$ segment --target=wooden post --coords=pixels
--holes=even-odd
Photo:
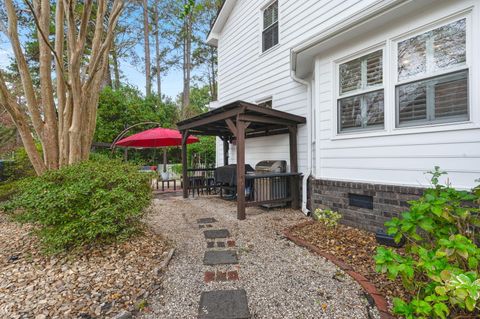
[[[223,138],[223,156],[224,162],[223,160],[224,165],[229,165],[229,143],[227,137]]]
[[[290,173],[298,173],[298,160],[297,137],[297,126],[289,126],[289,142],[290,164]],[[291,206],[295,209],[300,209],[299,196],[299,181],[297,176],[293,176],[291,179],[291,189],[292,201]]]
[[[187,171],[188,167],[187,168],[188,163],[187,162],[187,140],[189,135],[188,130],[186,130],[181,132],[182,134],[182,170],[183,190],[183,198],[188,198],[188,188],[189,184]]]
[[[236,128],[237,132],[236,139],[237,143],[236,146],[237,168],[237,220],[243,220],[246,218],[245,209],[245,133],[246,123],[242,121],[236,121]]]

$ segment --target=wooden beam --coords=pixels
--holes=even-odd
[[[197,120],[183,124],[180,122],[178,126],[178,130],[184,130],[193,128],[204,125],[234,117],[244,111],[244,108],[236,108],[231,110],[216,114],[212,114],[212,115],[200,118]]]
[[[291,121],[282,119],[265,116],[253,115],[247,115],[243,114],[238,116],[238,119],[243,121],[247,121],[257,123],[273,124],[278,125],[289,126],[294,125],[297,123]]]
[[[249,110],[258,113],[282,119],[292,121],[298,124],[301,124],[306,123],[306,118],[304,117],[272,109],[258,106],[249,104],[250,105],[246,105],[246,110],[248,111]]]
[[[188,175],[187,168],[188,170],[187,164],[188,166],[187,157],[187,141],[189,134],[188,130],[186,130],[181,132],[182,134],[182,169],[183,189],[183,198],[188,198],[188,185],[189,187]]]
[[[234,136],[237,136],[237,128],[231,119],[226,119],[225,121],[228,127]]]
[[[237,128],[237,133],[236,137],[237,142],[236,146],[237,168],[237,220],[243,220],[246,218],[245,209],[245,123],[241,121],[237,121],[236,130]]]
[[[227,139],[223,139],[223,161],[224,165],[229,165],[229,143]]]
[[[297,126],[289,126],[289,142],[290,164],[290,173],[298,173],[298,158],[297,135]],[[294,209],[300,209],[299,194],[299,180],[297,177],[293,177],[290,179],[291,187],[291,195],[292,199],[291,206]]]

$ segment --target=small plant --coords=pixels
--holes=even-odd
[[[343,216],[339,213],[328,209],[323,209],[317,208],[314,213],[314,216],[316,220],[322,223],[328,227],[336,227],[339,221],[342,217]]]
[[[477,187],[472,192],[456,190],[449,185],[440,185],[439,178],[446,174],[437,167],[431,173],[432,188],[426,190],[418,200],[411,201],[409,211],[403,213],[400,218],[394,218],[385,224],[388,228],[387,232],[399,242],[402,237],[406,237],[405,253],[400,254],[390,248],[378,247],[375,258],[377,271],[385,274],[391,279],[401,278],[403,285],[414,297],[410,300],[394,299],[394,312],[405,318],[443,318],[459,316],[466,318],[477,318],[480,314],[480,284],[479,273],[480,249],[477,245],[479,239],[476,231],[480,225],[480,210],[479,206],[480,194]]]

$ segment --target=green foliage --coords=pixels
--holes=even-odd
[[[14,196],[18,192],[20,188],[19,181],[23,179],[36,176],[36,174],[24,148],[19,148],[13,152],[13,160],[5,163],[2,173],[0,177],[0,187],[0,202],[8,200]]]
[[[216,140],[214,136],[199,136],[199,143],[189,144],[187,150],[187,155],[188,163],[190,163],[191,167],[199,167],[200,165],[213,166],[215,165],[216,153]]]
[[[139,222],[145,208],[149,205],[151,194],[147,175],[139,173],[136,166],[96,156],[95,160],[91,160],[57,170],[48,172],[41,176],[22,181],[19,186],[20,193],[4,205],[5,212],[13,213],[21,221],[37,223],[39,227],[37,232],[47,252],[57,252],[83,246],[126,238],[136,232],[139,228]]]
[[[172,172],[178,176],[181,176],[182,172],[182,164],[173,164],[171,168]]]
[[[337,226],[338,223],[342,216],[340,213],[327,209],[323,209],[317,208],[314,213],[314,218],[328,227],[333,227]]]
[[[448,185],[440,185],[439,179],[444,173],[436,166],[434,171],[430,172],[433,187],[425,191],[423,196],[411,202],[409,211],[403,213],[400,218],[394,218],[385,224],[388,228],[387,232],[399,242],[402,237],[406,237],[407,243],[404,254],[400,254],[390,248],[379,247],[375,257],[377,271],[386,274],[391,279],[401,278],[404,286],[415,296],[410,301],[395,299],[393,312],[406,318],[446,318],[451,314],[467,312],[473,315],[480,315],[480,286],[479,271],[480,249],[477,245],[478,237],[476,230],[480,224],[479,217],[480,193],[476,187],[472,192],[456,190]]]
[[[174,103],[170,101],[160,102],[156,96],[143,97],[138,90],[128,86],[124,86],[117,90],[107,87],[100,94],[97,118],[97,122],[95,136],[94,140],[100,142],[106,142],[110,143],[126,128],[132,125],[142,122],[153,122],[158,123],[163,127],[174,127],[177,117],[177,109]],[[130,135],[144,130],[151,127],[140,126],[131,130]]]

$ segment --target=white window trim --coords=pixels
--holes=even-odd
[[[480,27],[480,8],[476,7],[474,12],[472,5],[449,15],[433,19],[428,23],[393,37],[388,37],[384,44],[384,122],[384,130],[359,130],[348,132],[338,132],[338,124],[337,99],[339,90],[338,85],[339,78],[338,65],[345,62],[380,48],[379,44],[345,55],[340,58],[331,59],[331,70],[334,75],[332,85],[332,131],[330,141],[338,140],[415,134],[480,129],[480,111],[475,108],[480,101],[477,97],[478,94],[473,94],[480,83],[480,62],[473,59],[473,52],[480,52],[480,40],[474,40],[474,30]],[[397,48],[396,43],[421,33],[429,31],[466,17],[466,64],[457,69],[469,69],[468,81],[469,85],[469,121],[439,123],[427,123],[423,125],[396,127],[396,111],[395,88],[398,82]],[[446,73],[454,72],[453,68]]]
[[[259,32],[258,30],[259,37],[259,57],[260,57],[264,56],[277,49],[281,44],[281,19],[280,0],[268,0],[261,7],[260,6],[258,22],[259,20]],[[263,51],[263,30],[264,32],[263,23],[264,23],[263,18],[263,14],[266,9],[274,3],[275,2],[279,3],[278,4],[278,22],[277,20],[278,28],[278,43],[267,50]]]
[[[386,120],[385,115],[385,107],[386,103],[385,98],[386,93],[385,80],[385,61],[386,53],[385,44],[384,42],[371,46],[365,49],[337,60],[333,61],[334,72],[335,76],[334,86],[334,107],[333,112],[334,114],[332,118],[336,120],[333,124],[334,136],[342,136],[354,134],[356,135],[367,134],[375,132],[385,131]],[[340,121],[341,119],[339,113],[338,100],[362,94],[378,91],[384,90],[384,120],[383,127],[373,126],[370,128],[357,128],[340,131]],[[348,92],[342,95],[340,93],[340,65],[351,61],[377,51],[382,49],[382,85],[379,85],[363,89],[359,89]]]

